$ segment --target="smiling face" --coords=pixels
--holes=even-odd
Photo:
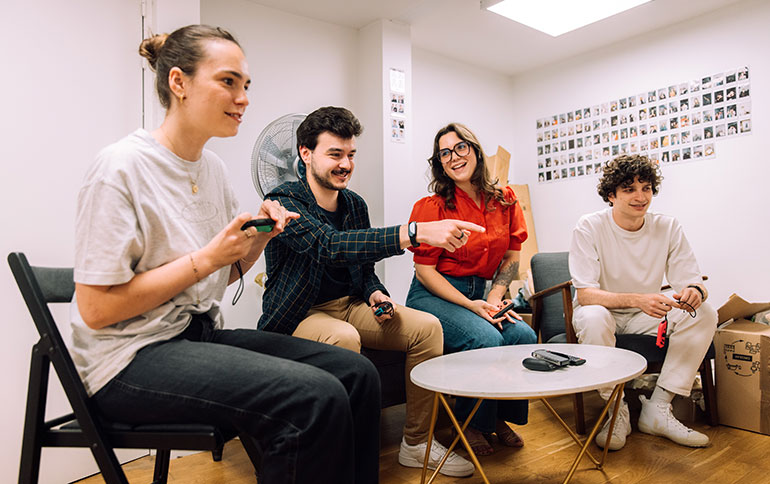
[[[187,124],[208,137],[228,137],[236,135],[245,110],[249,103],[246,92],[251,82],[245,57],[240,47],[234,43],[226,40],[207,40],[204,45],[205,57],[197,66],[196,72],[192,77],[182,74],[178,76],[178,86],[171,86],[176,93],[175,87],[183,87],[184,100],[180,103],[175,103],[184,116]]]
[[[607,196],[612,205],[612,211],[615,222],[621,227],[627,230],[637,230],[642,227],[644,221],[644,217],[650,205],[653,195],[653,190],[650,182],[642,182],[637,175],[631,184],[625,184],[618,187],[614,193]]]
[[[319,188],[324,191],[339,191],[347,188],[355,165],[354,160],[356,152],[356,137],[345,139],[326,131],[318,135],[317,142],[315,149],[311,150],[305,146],[300,146],[300,156],[305,163],[309,174],[308,181],[313,188]]]
[[[470,186],[472,176],[476,170],[477,162],[477,157],[476,152],[471,144],[461,139],[454,131],[450,131],[440,137],[438,142],[439,152],[446,150],[450,150],[450,155],[448,159],[442,162],[442,167],[446,175],[453,180],[455,184],[461,186],[466,185]],[[464,152],[462,143],[467,145],[468,150],[466,155],[460,156],[454,151]]]

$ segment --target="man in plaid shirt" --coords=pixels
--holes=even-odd
[[[297,182],[283,183],[266,197],[278,201],[286,208],[302,215],[267,245],[265,252],[268,276],[258,328],[341,346],[360,353],[361,345],[371,348],[406,352],[406,422],[398,462],[408,467],[422,467],[426,449],[433,394],[414,385],[409,378],[412,368],[421,362],[443,353],[443,334],[438,319],[429,314],[395,304],[374,272],[374,263],[387,257],[402,254],[405,247],[424,243],[453,251],[466,243],[472,232],[484,231],[482,227],[465,221],[451,220],[378,228],[371,228],[366,203],[359,195],[347,189],[353,171],[356,139],[363,129],[357,119],[348,109],[324,106],[309,115],[297,129],[297,145],[308,176]],[[449,476],[468,476],[474,472],[474,465],[453,452],[440,471]],[[430,467],[434,468],[447,451],[435,439],[431,445]],[[378,431],[373,421],[373,431]]]

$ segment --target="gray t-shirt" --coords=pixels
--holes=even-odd
[[[237,211],[237,201],[229,184],[224,163],[212,152],[205,149],[197,162],[185,161],[157,142],[147,131],[140,129],[100,152],[94,164],[87,173],[78,196],[76,227],[75,282],[92,285],[118,285],[128,282],[136,275],[167,263],[204,246],[233,219]],[[230,270],[226,266],[157,307],[136,317],[96,330],[91,329],[83,322],[74,298],[71,311],[72,337],[70,352],[89,395],[93,395],[129,364],[139,349],[152,343],[170,339],[184,331],[194,313],[207,313],[220,328],[223,324],[219,305],[227,286]],[[198,186],[197,193],[192,193],[192,181]]]

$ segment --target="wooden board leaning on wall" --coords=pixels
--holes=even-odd
[[[530,199],[529,189],[527,184],[510,184],[516,195],[525,217],[528,230],[528,238],[522,246],[520,264],[520,269],[519,280],[514,280],[510,287],[511,296],[515,296],[519,288],[523,286],[525,280],[529,279],[530,262],[531,258],[538,250],[536,233]],[[497,154],[488,157],[488,169],[492,178],[498,180],[498,186],[503,186],[509,184],[508,177],[511,156],[509,152],[498,145]],[[530,280],[530,291],[532,291],[531,282]]]

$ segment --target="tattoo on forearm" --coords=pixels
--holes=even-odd
[[[515,261],[505,267],[501,267],[498,273],[493,282],[493,286],[501,286],[508,287],[513,280],[517,280],[519,277],[519,261]]]

